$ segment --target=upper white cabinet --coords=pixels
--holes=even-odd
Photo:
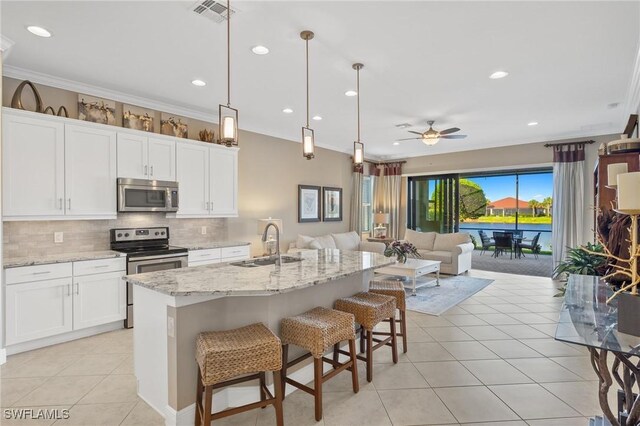
[[[64,216],[65,187],[64,160],[64,123],[10,114],[5,110],[3,116],[2,134],[3,138],[3,215],[32,217],[43,216]]]
[[[116,133],[108,127],[90,124],[68,124],[62,118],[5,109],[3,115],[3,213],[4,220],[24,220],[70,218],[115,218],[117,213],[116,198]]]
[[[227,148],[214,145],[208,146],[204,144],[178,141],[177,146],[177,180],[179,184],[180,197],[179,210],[176,217],[228,217],[237,216],[237,160],[238,150],[234,148]]]
[[[118,177],[170,181],[176,181],[176,143],[172,140],[149,137],[142,135],[124,132],[118,132],[118,139],[117,144],[118,152],[117,156],[118,172]]]
[[[66,193],[66,214],[76,216],[102,216],[115,215],[117,211],[116,198],[116,132],[75,125],[65,125],[65,171]]]

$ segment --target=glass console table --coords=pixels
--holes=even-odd
[[[612,293],[608,285],[595,276],[570,275],[564,301],[557,326],[555,339],[563,342],[585,346],[590,352],[592,366],[599,380],[599,403],[607,420],[614,426],[628,426],[640,424],[640,399],[637,394],[640,381],[640,337],[617,332],[617,308],[615,299],[610,306],[605,303]],[[617,406],[613,411],[609,405],[607,394],[614,380],[619,386]],[[610,367],[607,360],[610,353],[614,358]]]

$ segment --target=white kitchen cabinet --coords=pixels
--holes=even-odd
[[[16,284],[6,286],[6,344],[10,345],[72,331],[73,327],[72,320],[73,316],[72,305],[72,277]]]
[[[116,154],[117,150],[116,132],[93,127],[67,124],[65,128],[65,210],[67,216],[117,216],[116,192],[117,164]]]
[[[238,150],[234,148],[226,148],[218,146],[208,146],[202,143],[177,142],[177,180],[180,186],[180,202],[177,217],[230,217],[237,216],[237,191],[238,183],[237,176],[238,172],[237,161]]]
[[[177,216],[198,217],[205,217],[209,215],[209,162],[210,148],[203,144],[184,143],[177,143],[177,179],[179,186],[179,208]]]
[[[245,245],[241,246],[235,246],[219,248],[207,249],[189,250],[188,257],[188,266],[190,267],[226,262],[244,260],[250,258],[250,245]]]
[[[5,110],[2,127],[3,145],[3,215],[6,219],[12,217],[23,217],[30,218],[64,216],[65,181],[64,166],[64,124],[59,121],[31,117],[26,114],[10,114]]]
[[[117,272],[104,273],[74,277],[73,294],[73,329],[77,330],[126,319],[126,284],[122,279],[124,271]]]
[[[210,151],[210,213],[215,216],[232,216],[237,215],[237,151],[222,148],[212,147]]]
[[[174,140],[156,138],[132,133],[122,132],[118,132],[117,152],[118,177],[127,178],[148,179],[168,181],[176,181],[176,144]]]

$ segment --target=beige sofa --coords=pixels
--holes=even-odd
[[[304,250],[315,249],[332,248],[341,250],[356,251],[363,251],[383,254],[386,247],[384,243],[362,241],[360,237],[355,231],[343,233],[331,234],[315,237],[299,235],[295,243],[291,243],[289,247],[289,253],[298,252]]]
[[[468,233],[458,233],[442,234],[434,232],[418,232],[413,230],[407,229],[404,236],[405,240],[412,243],[418,250],[423,259],[441,261],[440,272],[447,274],[458,275],[471,269],[472,254],[474,246]]]

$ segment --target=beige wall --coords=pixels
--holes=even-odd
[[[543,144],[588,140],[595,140],[594,144],[586,145],[585,171],[585,185],[584,192],[585,196],[584,225],[582,235],[583,243],[593,240],[594,195],[593,188],[594,183],[593,172],[598,156],[598,148],[601,143],[618,139],[619,135],[607,135],[573,139],[560,140],[522,145],[458,152],[438,155],[409,158],[403,168],[403,173],[407,175],[423,175],[457,172],[500,170],[520,170],[545,165],[551,166],[553,159],[552,148],[545,148]],[[406,181],[403,177],[402,223],[406,225],[407,200]]]
[[[52,250],[73,251],[108,248],[108,228],[139,222],[140,226],[169,225],[172,230],[172,243],[176,245],[226,239],[252,242],[253,255],[262,254],[262,245],[257,234],[257,219],[270,217],[283,219],[282,251],[286,251],[289,243],[295,241],[297,234],[319,235],[332,232],[348,231],[351,176],[350,155],[318,148],[315,159],[309,161],[302,157],[299,143],[241,130],[239,142],[239,217],[220,221],[213,219],[165,219],[163,215],[119,215],[118,221],[80,221],[16,222],[4,224],[5,235],[3,239],[5,254],[18,255],[50,252]],[[297,184],[339,187],[343,188],[343,222],[297,223]],[[70,118],[77,118],[77,93],[36,84],[45,106],[52,105],[56,111],[62,104],[68,109]],[[2,97],[2,106],[10,106],[12,95],[20,81],[3,76],[4,90]],[[196,139],[199,131],[205,128],[217,129],[216,124],[186,118],[189,129],[189,138]],[[65,231],[65,243],[53,245],[53,231]],[[29,91],[25,91],[24,102],[26,109],[33,108],[33,103]],[[116,124],[121,125],[122,103],[116,102]],[[211,226],[206,236],[200,235],[200,226]],[[158,124],[160,119],[158,111],[155,118]],[[159,132],[159,124],[154,128]]]

